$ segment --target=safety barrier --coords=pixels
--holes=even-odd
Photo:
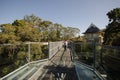
[[[72,57],[73,61],[77,75],[79,80],[89,80],[87,79],[94,80],[105,80],[101,75],[95,68],[96,67],[92,66],[86,64],[82,62],[81,61],[83,60],[79,60],[80,58],[80,57],[77,52],[77,55],[75,50],[79,51],[79,52],[83,51],[81,50],[82,46],[81,48],[81,43],[79,43],[76,45],[74,42],[72,47],[71,45],[71,50],[70,48],[71,52],[70,50]],[[92,50],[92,55],[95,56],[93,55],[95,48],[94,50],[94,45],[89,43],[90,45],[89,46],[93,47]],[[85,43],[84,47],[86,45]],[[79,54],[81,54],[80,52]],[[77,50],[76,48],[77,47]]]
[[[38,70],[40,72],[44,65],[47,64],[48,58],[47,59],[37,60],[39,61],[34,61],[30,62],[30,44],[40,44],[38,42],[28,42],[30,43],[25,43],[29,45],[28,47],[29,59],[28,63],[27,63],[19,68],[15,70],[7,75],[1,78],[0,79],[1,80],[20,80],[27,79],[31,80],[36,78],[37,80],[37,76],[38,78],[41,73],[42,75],[42,71],[38,76]],[[51,59],[60,49],[61,47],[62,49],[63,42],[61,41],[59,42],[51,42],[47,43],[49,42],[44,43],[40,43],[43,45],[48,45],[49,47],[48,46],[49,54],[49,59]],[[13,45],[11,44],[4,44],[7,45]]]
[[[60,49],[61,47],[62,49],[63,42],[61,41],[59,42],[49,42],[49,59],[51,59]]]
[[[31,76],[29,75],[33,75],[39,68],[45,64],[48,59],[42,59],[44,60],[35,61],[28,63],[21,67],[12,72],[5,76],[0,79],[1,80],[20,80],[27,79]],[[28,78],[28,76],[29,76],[29,77]]]
[[[74,63],[77,75],[79,80],[89,80],[87,79],[94,80],[105,80],[98,71],[95,70],[91,67],[83,63],[75,61]]]

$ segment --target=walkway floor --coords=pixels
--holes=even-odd
[[[40,76],[38,80],[78,80],[75,70],[73,63],[71,60],[70,52],[68,48],[65,52],[63,48],[59,51],[58,52],[49,62],[49,64],[44,67],[44,74],[41,76]]]

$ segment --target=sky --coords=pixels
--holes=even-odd
[[[0,0],[0,24],[11,23],[15,21],[13,20],[20,19],[24,19],[22,18],[26,15],[30,15],[33,14],[44,20],[48,20],[54,23],[62,24],[65,27],[72,27],[79,28],[81,32],[80,33],[82,34],[88,28],[91,23],[95,24],[98,28],[102,29],[106,27],[108,24],[109,19],[108,18],[106,14],[111,10],[113,10],[115,8],[120,8],[120,0]]]

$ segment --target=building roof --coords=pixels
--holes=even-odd
[[[84,33],[84,34],[89,33],[96,33],[100,31],[101,30],[97,27],[95,27],[97,26],[92,23],[89,27]]]

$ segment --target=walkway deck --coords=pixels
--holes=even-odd
[[[40,76],[38,80],[78,80],[75,70],[73,63],[71,60],[70,52],[68,48],[65,52],[64,49],[62,49],[64,48],[60,49],[56,55],[50,60],[49,59],[48,66],[47,64],[44,68],[44,74],[41,76]]]

